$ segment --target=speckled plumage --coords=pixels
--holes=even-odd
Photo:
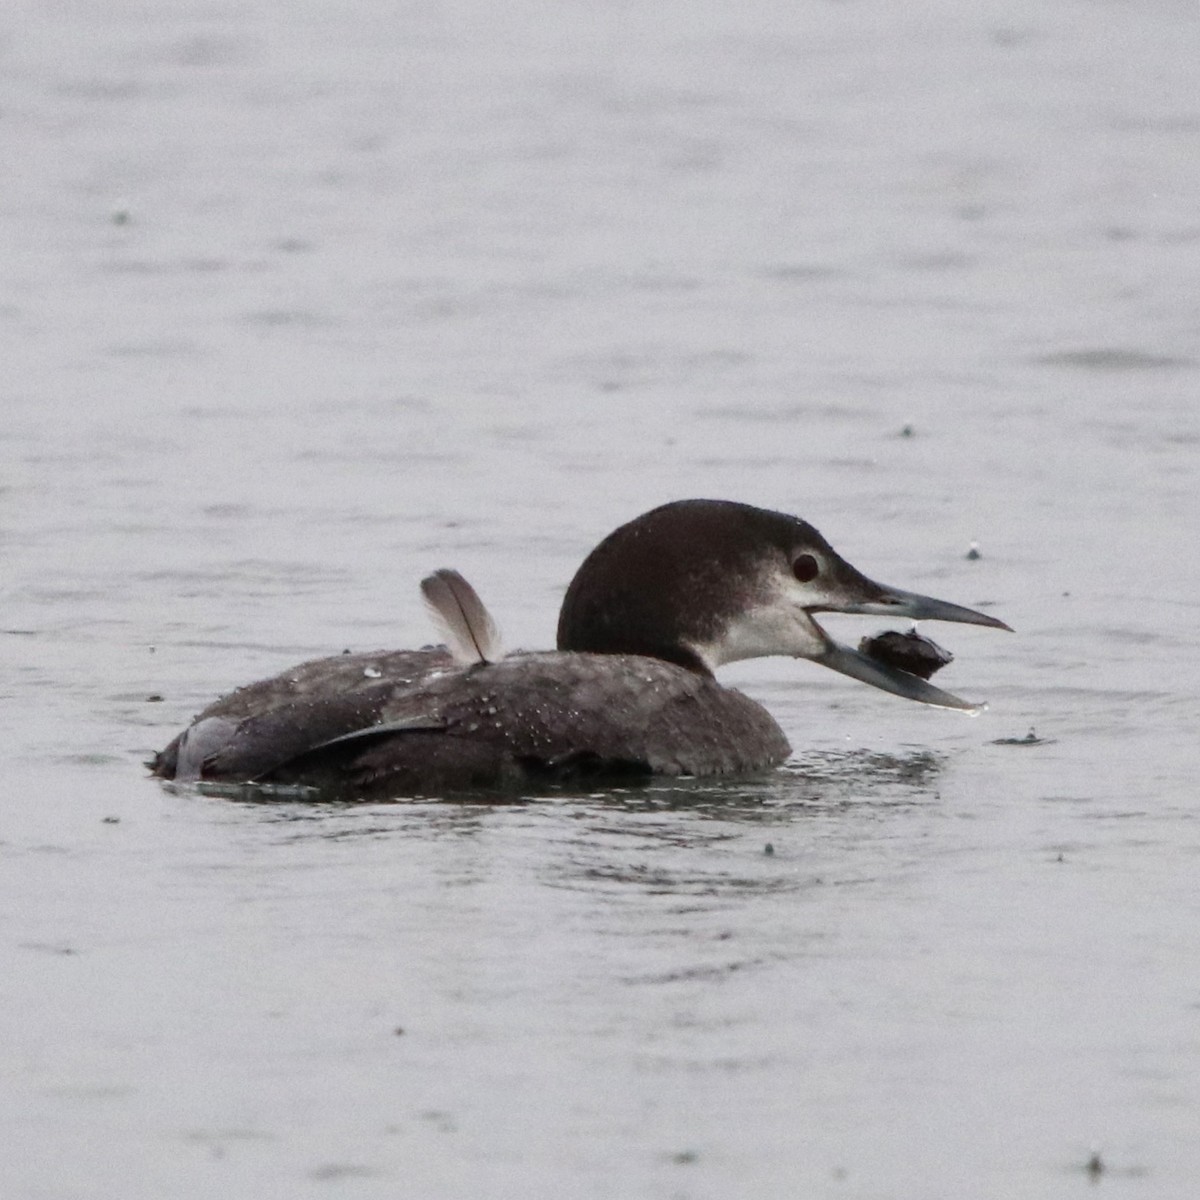
[[[579,776],[655,774],[702,775],[748,772],[772,767],[787,758],[790,746],[776,722],[760,704],[707,676],[651,657],[560,652],[517,654],[495,663],[459,668],[440,650],[356,655],[317,660],[235,692],[203,710],[196,723],[219,717],[236,723],[220,748],[205,761],[204,778],[306,784],[358,795],[407,794],[514,785]],[[179,737],[158,756],[153,770],[166,778],[175,775]]]

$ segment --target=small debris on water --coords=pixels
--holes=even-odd
[[[112,224],[119,226],[123,226],[129,224],[131,220],[131,215],[128,209],[121,208],[113,212],[111,218]]]
[[[911,423],[907,423],[901,428],[900,435],[903,438],[912,438],[915,434],[915,428]]]
[[[20,948],[43,952],[63,956],[74,956],[78,954],[77,950],[70,945],[35,942],[23,942],[18,944]]]
[[[376,667],[366,667],[363,671],[364,677],[371,679],[377,679],[382,677],[382,671]]]
[[[396,1036],[404,1036],[406,1032],[405,1028],[401,1026],[395,1026],[392,1033]]]
[[[377,1173],[371,1168],[363,1165],[351,1163],[328,1163],[317,1166],[309,1172],[309,1178],[321,1182],[333,1182],[356,1178],[370,1178]]]
[[[1105,1171],[1106,1168],[1101,1156],[1099,1149],[1093,1149],[1084,1167],[1085,1172],[1093,1182],[1098,1181],[1100,1177]]]
[[[982,554],[976,541],[972,541],[965,556],[968,561],[976,561],[982,558]]]
[[[120,817],[112,815],[102,817],[102,823],[113,825],[120,823]]]
[[[159,703],[164,701],[164,696],[159,693],[151,693],[146,696],[146,703]]]
[[[1038,737],[1034,728],[1030,727],[1029,731],[1022,737],[1011,737],[992,740],[992,744],[1011,746],[1024,746],[1053,744],[1054,739],[1046,739]]]
[[[672,1162],[678,1165],[688,1165],[696,1163],[699,1159],[699,1155],[697,1151],[691,1149],[678,1152],[672,1155]]]

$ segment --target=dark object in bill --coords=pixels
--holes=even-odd
[[[936,672],[953,660],[953,655],[932,641],[913,630],[908,632],[886,631],[862,639],[859,645],[859,651],[882,663],[927,680]]]

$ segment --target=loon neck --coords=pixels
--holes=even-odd
[[[567,640],[572,644],[565,644],[561,639],[558,648],[562,650],[611,655],[634,655],[652,658],[678,665],[696,674],[712,677],[713,672],[698,653],[682,643],[628,635],[621,637],[607,638],[601,637],[591,638],[581,637]]]

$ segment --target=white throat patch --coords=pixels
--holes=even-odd
[[[725,663],[761,657],[778,656],[816,658],[827,648],[828,640],[809,615],[795,604],[781,602],[747,611],[734,617],[720,636],[706,643],[689,646],[711,671]]]

